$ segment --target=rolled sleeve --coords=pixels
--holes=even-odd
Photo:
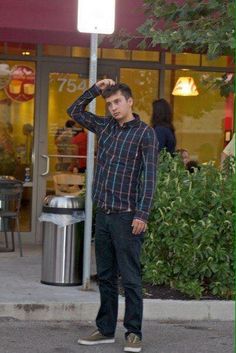
[[[103,129],[107,122],[108,118],[104,117],[100,117],[92,113],[85,110],[88,104],[95,98],[101,94],[100,90],[99,89],[96,85],[93,85],[93,86],[82,94],[67,110],[67,114],[73,119],[81,125],[90,131],[97,134]]]

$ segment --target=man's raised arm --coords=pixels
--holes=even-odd
[[[105,79],[99,81],[94,85],[83,93],[67,110],[68,115],[77,122],[84,127],[91,131],[91,132],[98,133],[101,128],[107,123],[106,118],[101,119],[101,118],[94,114],[85,110],[88,104],[94,99],[101,94],[103,90],[112,85],[116,83],[110,79]]]

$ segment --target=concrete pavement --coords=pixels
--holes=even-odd
[[[123,341],[124,330],[120,322],[118,325],[116,335],[116,342],[111,344],[92,346],[82,346],[77,344],[78,338],[90,333],[94,328],[91,322],[65,321],[22,321],[6,318],[0,318],[0,353],[87,353],[121,353],[123,350]],[[143,326],[143,353],[229,353],[233,353],[233,322],[211,321],[188,321],[174,322],[144,321]]]
[[[94,320],[99,306],[99,294],[97,286],[94,283],[91,291],[84,291],[81,286],[69,287],[48,286],[40,283],[41,271],[41,246],[32,245],[24,246],[24,257],[20,258],[18,250],[13,253],[0,253],[0,317],[10,317],[22,320]],[[194,301],[144,299],[144,319],[149,320],[215,320],[230,321],[234,319],[234,301],[214,301],[210,300],[198,301]],[[119,319],[122,319],[124,310],[124,300],[121,296],[119,308]],[[91,274],[95,273],[94,256],[93,257]]]

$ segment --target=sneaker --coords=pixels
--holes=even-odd
[[[99,330],[95,330],[90,336],[82,338],[78,340],[78,343],[82,345],[93,345],[107,343],[113,343],[115,342],[115,338],[113,337],[108,337],[101,334]]]
[[[141,352],[142,348],[142,342],[138,335],[134,334],[135,333],[131,333],[127,336],[124,350],[126,352]]]

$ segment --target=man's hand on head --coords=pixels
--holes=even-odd
[[[132,233],[135,235],[138,235],[146,231],[147,227],[147,224],[143,221],[139,219],[134,219],[131,226],[133,227]]]
[[[111,79],[105,79],[98,81],[96,84],[97,87],[102,91],[109,87],[110,86],[112,86],[116,84],[115,81],[114,81]]]

